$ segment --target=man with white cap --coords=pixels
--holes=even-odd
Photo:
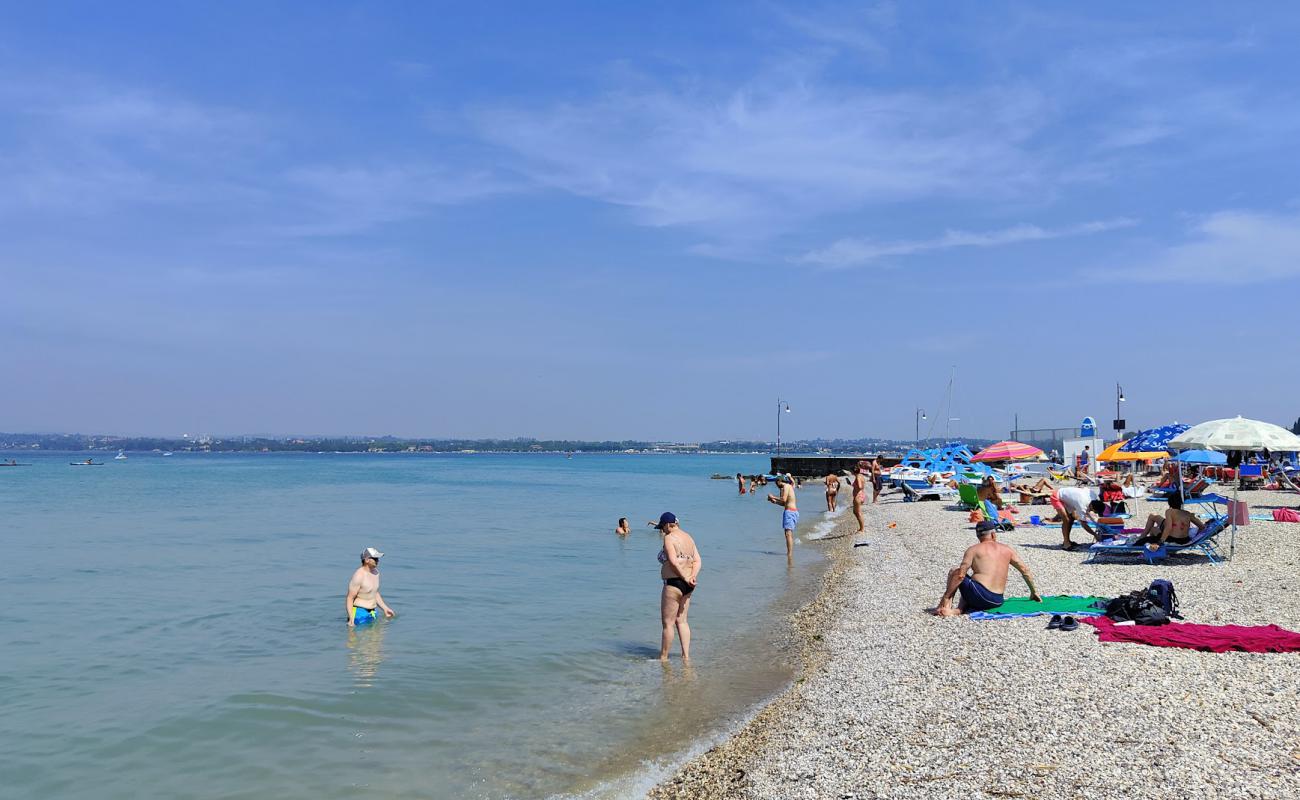
[[[378,619],[377,611],[381,610],[386,618],[394,617],[394,612],[384,601],[379,591],[380,579],[378,569],[379,560],[384,554],[370,546],[361,552],[361,565],[354,573],[349,583],[345,604],[348,626],[368,624]]]

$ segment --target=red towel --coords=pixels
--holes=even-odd
[[[1099,639],[1104,642],[1113,641],[1132,642],[1164,647],[1175,647],[1212,652],[1242,651],[1247,652],[1300,652],[1300,634],[1273,625],[1257,626],[1211,625],[1188,623],[1172,623],[1160,626],[1116,626],[1114,621],[1106,617],[1079,618],[1079,621],[1096,627]]]

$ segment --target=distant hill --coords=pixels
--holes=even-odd
[[[386,436],[376,437],[283,437],[249,436],[217,437],[205,436],[176,438],[73,434],[34,434],[0,433],[0,450],[31,449],[65,451],[110,451],[120,449],[134,451],[220,452],[437,452],[441,453],[482,452],[688,453],[693,452],[735,453],[770,453],[775,449],[773,442],[728,440],[697,442],[605,441],[516,439],[423,439]],[[915,445],[913,441],[873,438],[857,439],[822,439],[782,441],[782,453],[792,454],[815,453],[845,454],[904,451]],[[961,439],[974,449],[985,446],[993,439]],[[940,439],[922,441],[920,446],[933,447],[943,443]]]

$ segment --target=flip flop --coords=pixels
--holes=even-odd
[[[1067,615],[1063,619],[1061,624],[1059,630],[1064,631],[1072,631],[1078,629],[1079,625],[1078,621],[1072,616]]]
[[[1047,626],[1047,630],[1057,629],[1061,627],[1064,618],[1059,614],[1053,614]]]

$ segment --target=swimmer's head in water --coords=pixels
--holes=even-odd
[[[677,517],[671,512],[664,512],[661,516],[659,522],[654,527],[659,530],[663,530],[668,526],[677,524]]]
[[[379,559],[383,557],[383,553],[372,547],[369,547],[362,551],[360,558],[363,563],[369,559],[376,561],[378,564]]]

